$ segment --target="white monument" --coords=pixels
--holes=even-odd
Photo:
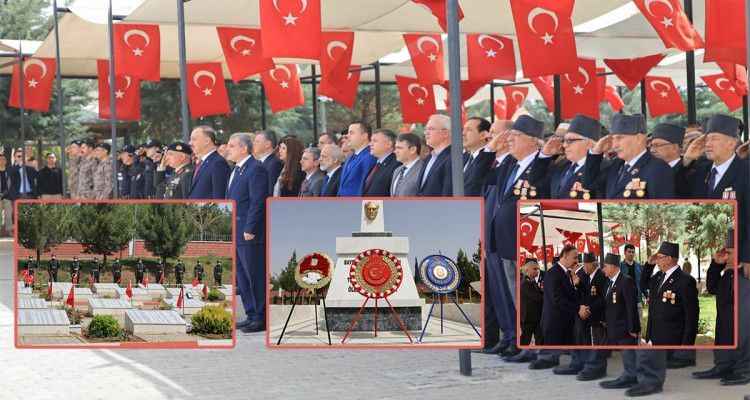
[[[331,330],[346,330],[365,299],[350,285],[349,276],[352,261],[360,252],[371,249],[384,249],[399,259],[403,272],[402,283],[398,290],[387,298],[410,330],[421,330],[421,311],[425,301],[419,297],[409,262],[409,238],[396,236],[385,230],[384,205],[382,200],[363,200],[361,208],[360,232],[353,232],[351,237],[336,237],[336,267],[326,297],[326,303]],[[378,299],[378,330],[400,330],[390,313],[388,303],[383,299]],[[375,305],[375,299],[369,299],[361,321],[355,325],[354,330],[372,330],[372,323]]]

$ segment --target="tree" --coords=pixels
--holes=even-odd
[[[91,205],[82,205],[75,208],[75,228],[72,236],[83,245],[84,253],[101,255],[106,263],[107,256],[117,252],[127,245],[135,231],[135,227],[132,206],[117,204],[95,204]]]
[[[224,235],[231,234],[231,212],[227,208],[223,208],[215,203],[207,203],[209,204],[192,205],[189,214],[199,234],[200,240],[205,240],[207,233]]]
[[[21,204],[18,208],[19,213],[18,217],[18,234],[19,242],[23,247],[36,250],[36,258],[39,260],[41,253],[47,251],[68,239],[70,229],[72,220],[70,209],[68,205],[40,204]]]
[[[699,260],[704,256],[712,254],[723,246],[728,228],[732,226],[732,208],[729,204],[713,204],[691,205],[687,206],[686,217],[686,225],[684,243],[698,256]]]
[[[470,284],[471,282],[479,279],[479,266],[471,262],[467,256],[463,249],[459,249],[456,260],[456,264],[462,276],[462,280],[458,288],[458,291],[463,291],[465,294],[470,288]]]
[[[274,287],[274,290],[280,288],[285,291],[294,291],[300,288],[299,287],[295,279],[295,270],[298,263],[296,254],[296,250],[294,250],[288,262],[286,267],[277,275],[276,284]]]
[[[137,227],[137,233],[143,240],[146,249],[159,257],[165,262],[167,258],[175,258],[181,255],[190,239],[191,234],[194,228],[194,224],[189,215],[189,209],[182,204],[153,204],[148,206],[143,214],[139,215],[140,223]]]

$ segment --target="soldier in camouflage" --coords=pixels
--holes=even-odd
[[[95,199],[100,200],[112,198],[113,186],[112,161],[109,156],[110,152],[110,145],[106,143],[99,143],[94,150],[94,155],[98,162],[93,179],[94,188],[93,189]]]
[[[67,162],[68,172],[67,176],[68,182],[69,198],[78,198],[78,182],[80,158],[80,149],[81,141],[75,139],[66,149],[66,151],[68,158]]]
[[[175,271],[176,281],[177,285],[182,285],[183,283],[183,276],[185,272],[185,267],[181,260],[179,259],[178,258],[175,267]]]
[[[80,148],[81,159],[79,164],[78,181],[78,197],[85,199],[95,199],[94,186],[94,177],[98,162],[93,153],[94,147],[93,141],[89,140],[83,142]]]

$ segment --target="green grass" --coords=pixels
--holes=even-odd
[[[701,295],[699,298],[699,319],[704,321],[706,324],[706,332],[713,334],[715,332],[716,310],[716,301],[714,295]],[[696,345],[709,345],[713,344],[713,336],[707,336],[699,333],[696,339]],[[645,305],[641,322],[642,330],[644,334],[647,326],[648,311],[647,307]]]

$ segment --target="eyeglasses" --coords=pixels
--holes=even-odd
[[[575,139],[577,138],[571,139],[566,139],[568,138],[562,140],[563,144],[568,145],[570,145],[580,141],[584,141],[586,139]]]
[[[660,148],[666,146],[675,145],[675,144],[667,142],[668,143],[663,143],[657,144],[651,143],[650,147],[653,149],[658,148]]]

